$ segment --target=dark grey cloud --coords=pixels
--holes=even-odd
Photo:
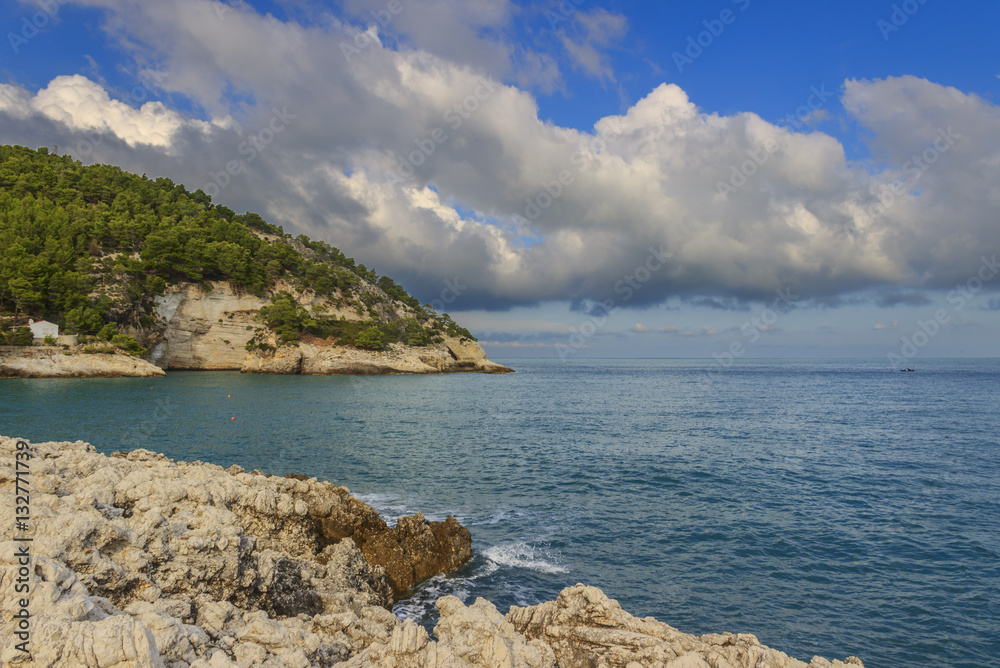
[[[701,307],[724,311],[734,311],[743,312],[751,310],[751,305],[734,297],[723,298],[703,297],[698,297],[689,300],[690,304],[697,307]]]
[[[900,305],[913,306],[924,306],[933,303],[926,293],[922,292],[904,291],[894,291],[880,295],[876,298],[875,303],[881,307],[891,307]]]

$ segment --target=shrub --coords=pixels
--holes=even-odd
[[[375,351],[381,351],[385,349],[385,335],[376,327],[369,327],[357,335],[354,342],[355,347]]]
[[[118,330],[116,325],[112,323],[108,323],[102,327],[99,331],[97,335],[100,339],[107,341],[111,341],[114,336],[118,334]]]
[[[268,327],[277,333],[282,345],[291,344],[298,341],[303,331],[310,327],[315,327],[316,323],[310,316],[307,310],[296,302],[293,296],[287,292],[280,292],[273,296],[271,305],[261,308],[258,315],[258,319],[266,323]]]
[[[99,331],[103,325],[103,317],[99,310],[91,307],[84,306],[70,310],[66,315],[66,333],[94,334]]]
[[[57,344],[57,337],[50,335],[46,335],[43,339],[44,344],[49,346],[53,346]]]
[[[132,355],[141,356],[146,353],[146,349],[138,344],[138,343],[132,336],[123,334],[115,334],[111,339],[111,344],[127,352]]]
[[[2,333],[2,340],[4,344],[14,346],[31,346],[33,342],[33,335],[31,331],[28,327],[19,327]]]

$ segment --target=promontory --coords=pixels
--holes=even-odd
[[[325,242],[288,234],[254,213],[239,214],[165,178],[149,179],[106,165],[84,166],[71,158],[15,146],[0,146],[0,377],[153,376],[170,369],[239,370],[249,373],[288,374],[373,374],[470,372],[505,373],[512,370],[490,361],[472,334],[446,314],[418,301],[390,277],[382,276]]]

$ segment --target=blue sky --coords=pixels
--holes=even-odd
[[[879,357],[911,350],[911,357],[997,355],[1000,277],[983,280],[1000,245],[1000,54],[995,37],[1000,8],[996,2],[769,2],[746,0],[686,3],[478,0],[226,1],[55,0],[47,3],[7,2],[0,9],[6,39],[0,51],[0,142],[56,146],[85,162],[110,162],[150,176],[169,176],[237,210],[254,210],[291,231],[325,239],[446,310],[479,334],[491,356],[650,357]]]

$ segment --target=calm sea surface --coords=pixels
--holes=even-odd
[[[748,632],[797,658],[861,656],[868,668],[999,666],[1000,645],[1000,360],[921,360],[915,373],[901,373],[880,361],[745,361],[700,383],[711,362],[693,360],[507,361],[519,373],[505,376],[275,377],[223,372],[170,373],[165,379],[0,380],[0,433],[38,441],[82,439],[104,452],[143,447],[175,457],[278,473],[304,473],[346,485],[390,519],[419,510],[433,520],[454,514],[472,531],[477,557],[456,575],[434,579],[397,607],[397,612],[430,623],[438,595],[485,596],[501,609],[554,598],[563,587],[581,582],[598,586],[636,616],[652,615],[689,633]]]

